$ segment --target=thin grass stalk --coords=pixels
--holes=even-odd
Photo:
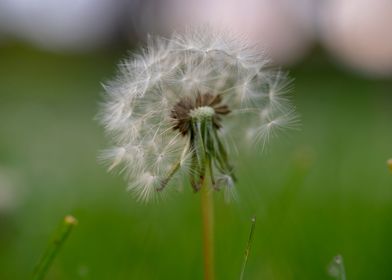
[[[32,279],[35,280],[40,280],[44,279],[53,261],[57,255],[62,246],[65,242],[70,234],[72,230],[77,223],[77,220],[73,216],[67,215],[64,219],[59,231],[55,236],[42,256],[39,262],[35,268]]]
[[[250,252],[251,247],[253,240],[255,228],[256,219],[254,216],[251,220],[251,228],[247,244],[244,256],[244,260],[242,266],[240,277],[240,280],[243,280],[244,275]]]

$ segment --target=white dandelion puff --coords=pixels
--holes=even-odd
[[[118,75],[115,79],[104,86],[106,93],[99,117],[115,147],[104,151],[100,157],[108,162],[108,170],[118,169],[126,175],[129,188],[142,201],[147,200],[171,185],[184,173],[189,175],[192,188],[197,192],[205,174],[209,173],[214,189],[223,189],[227,198],[235,196],[235,182],[234,167],[230,160],[234,150],[240,151],[247,139],[252,143],[261,143],[263,147],[279,130],[296,127],[298,120],[287,96],[289,81],[283,72],[270,70],[269,61],[259,49],[247,44],[245,39],[237,34],[211,31],[209,27],[187,29],[184,33],[175,33],[169,39],[149,37],[145,48],[120,64]]]

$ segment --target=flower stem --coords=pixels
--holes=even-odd
[[[207,171],[204,178],[201,183],[200,195],[201,195],[202,228],[203,248],[204,274],[204,280],[215,280],[214,271],[214,241],[213,218],[213,202],[212,189],[209,185],[211,180],[208,175],[209,172]]]
[[[33,273],[33,280],[39,280],[44,279],[48,270],[59,251],[61,247],[71,232],[73,228],[77,223],[77,220],[72,216],[68,215],[64,219],[62,224],[60,230],[53,240],[49,245],[49,246],[41,258]]]

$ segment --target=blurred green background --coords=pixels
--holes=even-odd
[[[120,176],[110,175],[96,160],[99,150],[106,146],[102,129],[94,119],[102,91],[100,83],[113,77],[118,60],[124,57],[126,50],[98,51],[87,54],[71,55],[48,53],[12,44],[0,48],[0,279],[27,279],[64,215],[73,214],[80,221],[51,268],[47,279],[202,279],[199,195],[192,193],[190,186],[161,202],[145,205],[136,202],[126,190],[126,184]],[[332,279],[327,272],[327,266],[335,255],[342,254],[346,265],[347,279],[392,279],[392,176],[385,163],[392,155],[392,81],[365,80],[336,67],[318,50],[293,69],[290,74],[295,79],[294,102],[301,116],[302,130],[282,134],[265,152],[243,157],[237,162],[239,202],[226,205],[220,193],[215,197],[217,279],[238,279],[252,216],[257,218],[255,237],[245,275],[245,279]]]

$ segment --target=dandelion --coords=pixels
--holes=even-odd
[[[195,192],[199,191],[207,168],[211,177],[213,190],[227,189],[225,193],[232,193],[236,179],[233,164],[228,160],[232,150],[236,149],[238,145],[248,146],[247,141],[263,148],[274,135],[280,130],[298,125],[294,109],[287,95],[289,81],[282,71],[274,71],[270,69],[268,60],[257,48],[247,45],[243,38],[225,33],[212,32],[206,28],[190,29],[183,34],[174,34],[170,39],[160,38],[149,38],[146,49],[120,64],[118,78],[104,86],[107,93],[100,118],[106,130],[111,137],[115,146],[103,152],[101,158],[109,163],[109,171],[116,168],[127,177],[130,189],[142,200],[147,200],[162,191],[184,173],[189,174],[191,185]]]
[[[187,177],[194,192],[202,191],[202,202],[205,209],[210,203],[208,198],[213,190],[223,190],[228,200],[236,195],[235,188],[236,176],[232,160],[236,151],[252,144],[261,150],[277,132],[287,127],[295,127],[297,121],[294,109],[287,96],[289,81],[282,71],[271,70],[269,61],[257,48],[247,44],[245,39],[240,36],[221,32],[211,31],[209,27],[188,29],[183,33],[175,33],[168,39],[158,37],[148,39],[146,48],[120,64],[118,77],[104,86],[106,93],[100,117],[106,131],[112,139],[114,147],[102,152],[102,159],[108,162],[109,170],[117,169],[127,177],[129,189],[143,202],[175,186],[179,178]],[[210,215],[207,210],[203,220],[207,228],[212,224]]]

